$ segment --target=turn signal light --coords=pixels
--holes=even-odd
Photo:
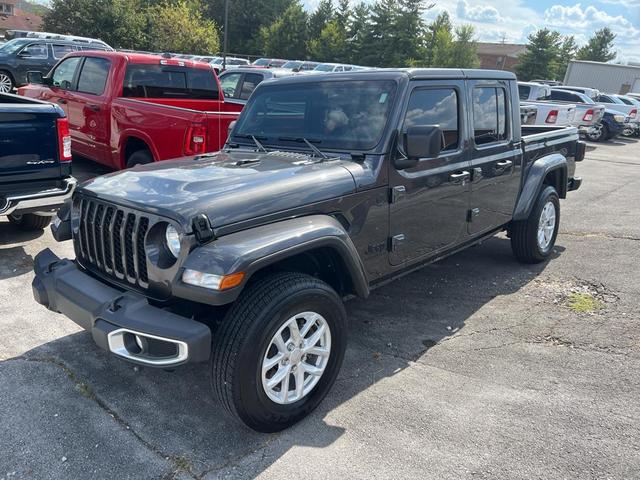
[[[553,110],[551,111],[550,111],[545,121],[545,123],[550,124],[554,124],[557,122],[558,114],[558,110]]]
[[[245,276],[245,272],[239,272],[228,275],[218,275],[206,273],[190,269],[185,269],[182,276],[182,281],[188,284],[214,290],[223,291],[237,286],[241,284]]]
[[[204,153],[206,152],[206,129],[204,125],[196,124],[191,126],[188,130],[185,145],[185,154],[190,155],[194,155]]]
[[[632,118],[632,119],[636,118],[637,114],[637,109],[632,109],[630,113],[630,118]]]
[[[594,110],[592,109],[588,109],[583,118],[584,121],[590,122],[593,120],[594,116]]]
[[[57,118],[57,128],[59,151],[59,161],[62,163],[67,163],[72,161],[71,144],[71,139],[69,125],[67,118]]]

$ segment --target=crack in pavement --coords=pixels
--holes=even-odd
[[[597,237],[623,240],[640,241],[640,238],[632,236],[624,235],[611,234],[603,232],[572,231],[560,231],[558,235],[563,235],[579,237]]]

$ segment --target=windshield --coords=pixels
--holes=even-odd
[[[23,39],[13,39],[1,46],[0,47],[0,52],[10,54],[17,52],[21,48],[28,42]]]
[[[303,138],[312,143],[320,149],[338,149],[344,151],[373,149],[380,141],[393,104],[397,87],[394,81],[382,80],[378,81],[343,81],[337,82],[327,81],[312,83],[264,84],[253,93],[251,100],[243,112],[233,130],[234,142],[251,144],[251,134],[266,146],[304,144]]]
[[[261,58],[253,62],[253,65],[262,66],[267,66],[269,63],[269,59],[265,58]]]
[[[315,67],[315,71],[331,72],[334,70],[335,66],[336,65],[326,64],[322,64]]]
[[[288,69],[292,69],[301,67],[302,63],[303,62],[293,61],[289,61],[282,65],[282,68]]]

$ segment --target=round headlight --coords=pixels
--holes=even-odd
[[[166,228],[165,234],[166,246],[173,256],[177,259],[180,253],[181,246],[180,243],[180,235],[176,228],[169,224]]]

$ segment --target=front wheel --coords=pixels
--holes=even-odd
[[[11,93],[15,85],[14,84],[13,79],[9,73],[5,71],[0,71],[0,93]]]
[[[560,220],[560,207],[558,194],[554,187],[546,186],[540,193],[536,203],[527,219],[513,222],[510,229],[512,250],[517,259],[524,263],[540,263],[548,258],[555,244]]]
[[[51,221],[52,216],[47,216],[34,214],[30,213],[24,214],[13,214],[8,216],[9,221],[16,226],[22,230],[28,231],[32,231],[43,230]]]
[[[214,395],[227,411],[253,429],[262,432],[280,431],[296,423],[316,408],[331,388],[340,370],[346,347],[346,314],[341,298],[328,284],[314,277],[297,273],[277,273],[263,278],[248,286],[231,308],[214,336],[212,363],[212,386]]]

